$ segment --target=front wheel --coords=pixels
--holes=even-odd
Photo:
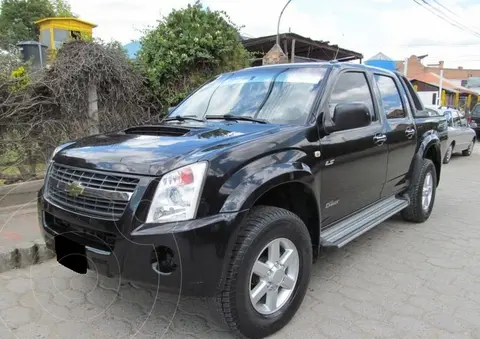
[[[265,206],[260,206],[253,209],[243,224],[235,246],[227,274],[224,289],[210,303],[214,315],[232,330],[247,338],[263,338],[276,332],[286,325],[296,313],[305,296],[310,278],[312,261],[312,245],[309,233],[305,225],[299,217],[288,211],[280,208]]]
[[[436,170],[433,162],[429,159],[423,159],[421,166],[412,181],[411,186],[409,189],[410,205],[400,213],[405,220],[419,223],[426,221],[429,217],[433,208],[435,197],[437,182]]]
[[[451,157],[453,153],[453,146],[454,148],[453,144],[450,144],[448,148],[444,157],[443,162],[444,164],[448,164],[450,161]]]

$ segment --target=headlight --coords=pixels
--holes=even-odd
[[[180,168],[168,173],[161,178],[151,203],[146,222],[148,223],[155,222],[168,222],[189,220],[195,218],[197,210],[201,192],[205,178],[207,166],[207,162],[199,162]]]

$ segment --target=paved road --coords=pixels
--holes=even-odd
[[[437,193],[437,200],[431,219],[423,224],[410,224],[394,218],[374,229],[343,249],[326,253],[315,266],[308,294],[297,315],[287,327],[272,337],[280,338],[480,338],[480,227],[477,216],[480,188],[478,176],[480,165],[480,151],[476,151],[470,158],[454,157],[449,165],[443,167],[442,183]],[[208,318],[204,302],[199,299],[179,299],[175,296],[160,294],[111,279],[99,278],[93,274],[78,276],[51,261],[28,269],[8,272],[0,275],[0,316],[5,326],[0,331],[0,338],[106,338],[232,338],[230,334],[220,329]]]

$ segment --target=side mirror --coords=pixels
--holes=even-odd
[[[372,117],[367,106],[362,103],[340,103],[336,105],[332,119],[334,124],[333,131],[339,131],[353,129],[367,126],[372,122]]]

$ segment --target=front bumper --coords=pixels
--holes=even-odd
[[[101,221],[68,212],[43,199],[43,188],[38,194],[38,215],[42,233],[48,248],[55,252],[56,243],[66,238],[85,247],[88,269],[97,271],[101,275],[112,277],[119,276],[124,280],[144,283],[153,286],[157,286],[159,291],[198,296],[213,296],[223,285],[230,255],[241,223],[247,212],[227,213],[189,221],[166,224],[141,224],[127,232],[123,231],[131,228],[132,220],[122,220],[115,222]]]

